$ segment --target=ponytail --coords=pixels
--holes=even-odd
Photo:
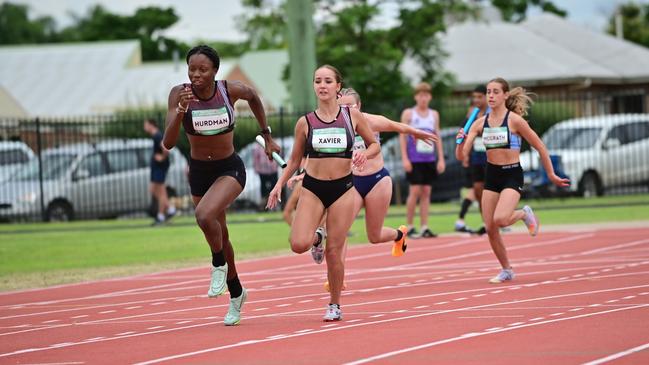
[[[509,96],[505,103],[506,108],[511,111],[522,116],[527,115],[527,111],[533,103],[531,96],[532,94],[527,92],[524,88],[520,87],[516,87],[510,90],[509,83],[502,78],[493,78],[489,83],[495,82],[502,86],[503,92],[509,92]]]

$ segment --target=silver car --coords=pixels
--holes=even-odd
[[[10,180],[0,185],[0,218],[7,220],[22,218],[39,218],[43,212],[46,220],[65,221],[78,218],[94,218],[115,217],[122,214],[146,211],[150,207],[151,199],[148,189],[152,143],[151,139],[107,140],[94,145],[85,143],[68,145],[44,151],[41,157],[42,171],[39,171],[39,163],[36,159],[14,174]],[[187,163],[185,157],[175,148],[170,153],[170,166],[166,181],[170,195],[184,196],[189,194],[186,171]],[[42,196],[40,177],[42,175]]]
[[[7,180],[18,170],[22,168],[26,164],[35,159],[35,156],[33,152],[25,143],[17,141],[0,141],[0,183]]]

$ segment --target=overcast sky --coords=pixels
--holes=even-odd
[[[174,7],[181,20],[166,33],[170,37],[191,41],[200,38],[206,39],[236,41],[242,40],[244,36],[236,29],[236,16],[241,14],[243,10],[239,0],[139,0],[10,0],[9,2],[26,4],[30,6],[33,15],[52,15],[60,26],[68,25],[71,21],[70,12],[83,15],[90,6],[99,3],[113,12],[125,14],[132,14],[137,8],[147,6]],[[628,2],[628,0],[554,0],[555,4],[568,11],[568,16],[571,21],[599,31],[605,28],[608,16],[618,3]],[[383,11],[386,22],[395,15],[395,5],[387,5]],[[649,0],[635,1],[647,4]],[[0,0],[1,4],[7,0]]]

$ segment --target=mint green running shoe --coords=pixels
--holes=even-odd
[[[242,288],[242,293],[239,297],[230,299],[230,303],[228,311],[224,319],[225,326],[234,326],[240,324],[240,315],[242,307],[245,302],[247,298],[247,292],[245,288]]]
[[[208,291],[208,297],[213,298],[217,297],[225,293],[227,288],[226,283],[228,268],[227,262],[222,266],[216,267],[212,267],[210,287]]]

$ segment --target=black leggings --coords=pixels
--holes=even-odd
[[[325,209],[329,207],[350,189],[353,187],[353,179],[352,174],[350,174],[341,178],[333,180],[320,180],[312,177],[307,174],[306,173],[303,182],[302,187],[312,192],[322,203]]]

